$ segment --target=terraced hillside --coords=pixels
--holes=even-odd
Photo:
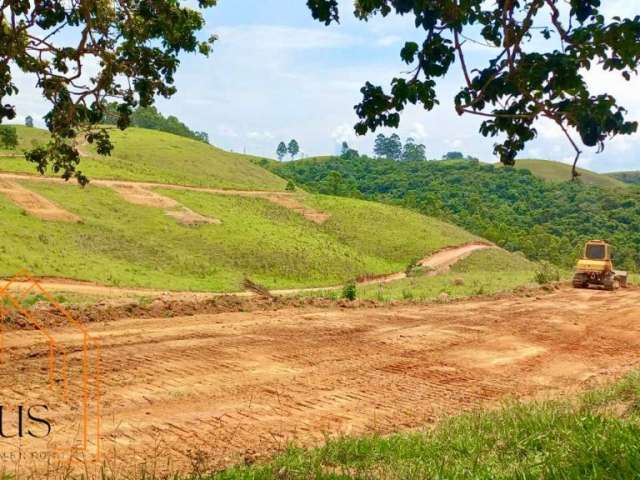
[[[271,190],[283,190],[285,186],[284,180],[258,166],[252,161],[254,157],[225,151],[199,141],[159,131],[134,128],[130,128],[123,132],[114,128],[111,132],[114,149],[111,156],[105,157],[96,155],[93,145],[81,146],[82,159],[80,169],[91,178],[102,178],[144,181],[208,187]],[[0,171],[35,173],[33,166],[29,164],[20,156],[14,156],[35,144],[47,142],[48,132],[40,129],[17,126],[19,145],[15,151],[0,150]]]
[[[395,207],[365,201],[316,195],[198,189],[99,181],[83,189],[72,183],[23,177],[0,175],[0,227],[4,233],[0,238],[0,275],[9,275],[26,266],[34,275],[72,278],[119,286],[146,287],[170,290],[238,291],[245,275],[272,288],[336,285],[356,276],[403,271],[412,259],[446,246],[462,244],[477,238],[458,227]],[[45,205],[52,216],[45,218],[38,214]]]

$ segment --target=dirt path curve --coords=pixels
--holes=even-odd
[[[89,325],[91,335],[102,343],[101,370],[103,452],[108,463],[158,462],[189,470],[194,461],[206,463],[206,468],[253,460],[282,448],[291,440],[308,446],[322,442],[324,436],[375,431],[382,433],[414,428],[452,414],[509,398],[547,397],[574,391],[620,375],[640,365],[640,288],[611,292],[565,288],[536,298],[519,297],[477,299],[449,304],[411,305],[365,309],[289,309],[268,312],[230,313],[161,319],[129,319]],[[0,372],[0,387],[6,404],[46,401],[55,424],[50,441],[69,441],[77,431],[69,427],[78,412],[39,386],[46,380],[47,343],[37,331],[4,332],[4,349]],[[80,365],[82,335],[65,330],[53,331],[59,349],[67,349],[69,366]],[[80,398],[79,389],[71,382],[70,398]],[[28,451],[37,441],[25,440],[22,448]]]
[[[91,184],[93,185],[111,188],[120,193],[124,190],[144,192],[149,196],[154,196],[150,189],[157,188],[203,192],[221,195],[241,196],[245,197],[260,198],[298,213],[308,220],[321,225],[330,218],[329,214],[317,211],[304,205],[296,198],[297,194],[290,192],[251,190],[228,189],[188,186],[176,184],[169,184],[153,182],[97,179],[91,179]],[[15,180],[26,180],[60,184],[68,183],[62,179],[55,177],[50,177],[24,174],[0,172],[0,179]]]
[[[165,298],[174,300],[187,299],[205,299],[223,295],[251,296],[251,292],[193,292],[165,291],[156,289],[111,287],[88,282],[75,281],[69,279],[43,278],[38,281],[43,288],[50,292],[67,292],[108,297],[145,296],[161,296]],[[447,247],[421,260],[418,264],[432,268],[427,275],[434,275],[445,272],[449,267],[477,250],[497,247],[486,242],[472,242],[461,246]],[[342,289],[343,285],[337,286],[271,290],[273,295],[293,295],[307,292],[330,291]],[[385,283],[406,278],[406,272],[398,272],[374,277],[366,277],[357,282],[361,285],[366,285],[378,283]],[[11,284],[10,289],[17,290],[28,288],[30,282],[15,282]],[[6,280],[0,280],[0,288],[4,287]]]

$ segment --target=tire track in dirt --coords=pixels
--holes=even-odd
[[[268,456],[292,441],[305,445],[317,445],[326,436],[372,432],[387,433],[432,423],[445,416],[484,406],[492,406],[506,398],[542,398],[572,392],[622,374],[640,364],[640,288],[612,292],[565,289],[536,297],[511,297],[429,305],[409,305],[368,309],[293,309],[247,313],[231,313],[162,319],[129,319],[91,325],[91,334],[101,340],[105,452],[115,452],[128,463],[148,460],[156,454],[187,471],[196,456],[211,468]],[[20,387],[10,397],[31,399],[46,352],[35,331],[5,332],[4,339],[6,361],[0,366],[0,392],[12,388],[16,368],[20,373]],[[61,427],[73,412],[58,404],[52,412]],[[75,334],[61,332],[63,344],[76,347],[81,339]],[[70,360],[77,363],[82,352],[71,348]],[[70,435],[70,429],[62,429],[57,436]]]

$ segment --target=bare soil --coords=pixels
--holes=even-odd
[[[640,364],[640,288],[612,292],[563,288],[544,294],[482,298],[445,304],[387,306],[375,308],[296,308],[144,319],[133,318],[88,324],[89,334],[101,343],[102,445],[104,458],[111,466],[156,462],[156,468],[215,468],[262,459],[292,442],[314,446],[330,436],[371,432],[386,433],[429,425],[445,416],[484,406],[494,406],[506,398],[545,398],[575,391],[621,375]],[[41,403],[46,374],[47,342],[40,331],[5,331],[0,376],[3,403]],[[54,395],[48,394],[49,415],[55,421],[52,436],[59,442],[70,441],[78,433],[68,426],[79,412]],[[82,335],[67,329],[51,329],[59,349],[65,349],[70,367],[80,365]],[[80,388],[71,382],[70,399],[80,398]],[[22,448],[35,448],[35,439]]]
[[[4,194],[8,199],[31,215],[44,220],[55,221],[76,222],[81,219],[73,214],[63,209],[49,200],[35,193],[30,191],[14,182],[0,178],[0,193]]]

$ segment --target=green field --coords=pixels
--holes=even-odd
[[[23,185],[81,217],[80,223],[42,221],[27,214],[0,195],[0,227],[4,233],[0,238],[0,275],[10,275],[24,267],[36,275],[74,278],[118,286],[147,287],[170,290],[237,291],[245,275],[271,288],[336,285],[361,274],[378,274],[403,270],[411,260],[447,245],[461,244],[476,238],[463,230],[440,221],[394,207],[364,201],[299,194],[302,201],[333,216],[324,224],[317,225],[294,212],[260,199],[195,192],[157,189],[164,195],[173,197],[196,212],[222,220],[222,225],[183,226],[167,216],[162,209],[132,205],[108,188],[92,186],[82,189],[74,184],[62,185],[23,181]]]
[[[135,128],[130,128],[123,132],[117,129],[111,131],[111,137],[114,144],[114,149],[111,156],[102,157],[93,153],[93,145],[84,147],[91,156],[82,158],[79,169],[91,178],[100,178],[155,182],[210,187],[269,190],[284,190],[286,181],[253,163],[254,157],[228,152],[195,140],[158,131]],[[39,129],[17,126],[20,143],[16,151],[0,151],[0,154],[17,154],[37,143],[44,143],[48,138],[48,132]],[[36,173],[34,167],[21,157],[0,157],[0,171]]]
[[[478,411],[445,420],[434,429],[386,436],[347,437],[328,441],[322,448],[306,450],[292,447],[268,464],[234,468],[211,476],[208,480],[335,479],[488,479],[637,479],[640,471],[640,456],[637,449],[640,441],[640,374],[634,373],[615,384],[583,395],[573,400],[519,403],[509,403],[495,411]]]
[[[515,168],[520,168],[529,170],[535,175],[548,181],[557,182],[567,181],[571,180],[571,165],[559,162],[546,160],[540,160],[520,159],[516,161]],[[602,187],[625,187],[624,183],[617,179],[605,174],[599,174],[585,169],[577,168],[580,175],[580,179],[583,183],[595,185]]]

